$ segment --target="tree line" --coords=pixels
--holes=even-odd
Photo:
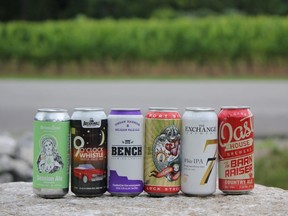
[[[144,20],[136,19],[122,20],[105,19],[101,20],[85,19],[76,19],[63,21],[29,22],[18,22],[0,23],[0,60],[6,61],[30,62],[37,65],[41,65],[53,62],[63,63],[71,61],[83,62],[88,61],[124,61],[169,62],[192,61],[198,64],[224,62],[232,65],[241,62],[251,63],[287,62],[288,52],[288,18],[272,17],[261,16],[257,17],[235,16],[220,16],[218,17],[211,17],[188,19],[159,20],[155,19]]]
[[[149,18],[153,17],[164,18],[172,18],[181,16],[201,16],[234,13],[238,13],[248,15],[277,15],[284,16],[288,14],[288,0],[230,0],[144,0],[60,0],[0,0],[0,21],[22,20],[37,21],[49,20],[70,19],[81,15],[87,17],[100,19],[105,18],[112,18],[116,19],[125,18]]]

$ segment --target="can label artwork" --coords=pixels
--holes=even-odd
[[[158,112],[153,114],[154,118],[146,118],[146,133],[145,140],[146,138],[145,149],[145,162],[144,177],[145,181],[144,190],[149,193],[159,195],[171,194],[175,194],[179,192],[180,188],[180,145],[181,141],[180,136],[181,120],[179,115]],[[164,117],[167,116],[167,119]]]
[[[34,153],[33,176],[33,187],[36,188],[57,189],[68,188],[69,182],[68,176],[69,172],[69,121],[58,122],[44,121],[34,121]]]
[[[108,142],[109,153],[108,160],[109,181],[109,185],[108,192],[115,194],[140,194],[143,190],[143,177],[144,155],[144,121],[143,117],[140,113],[137,117],[135,114],[133,119],[131,116],[124,116],[118,117],[115,115],[109,115]]]
[[[254,121],[252,113],[248,110],[237,110],[235,109],[223,117],[220,113],[219,120],[219,189],[223,191],[232,192],[243,192],[252,190],[254,187],[254,134],[253,123]]]
[[[105,192],[107,187],[107,176],[106,178],[107,167],[107,119],[104,119],[96,121],[92,119],[91,121],[81,120],[71,120],[71,152],[72,156],[71,167],[71,190],[77,194],[79,193],[83,195],[96,194],[100,194]]]

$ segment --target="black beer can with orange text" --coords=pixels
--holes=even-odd
[[[102,108],[89,108],[75,108],[75,109],[71,117],[71,181],[71,191],[77,196],[88,197],[99,196],[105,193],[107,189],[107,118],[105,113]]]

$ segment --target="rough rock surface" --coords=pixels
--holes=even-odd
[[[8,133],[0,132],[0,183],[5,183],[13,181],[32,181],[32,174],[33,152],[33,133],[28,132],[21,136],[17,139],[13,137]]]
[[[0,197],[1,215],[64,215],[62,216],[87,215],[147,215],[151,216],[156,215],[192,215],[225,215],[283,215],[287,215],[288,211],[288,191],[281,189],[256,185],[254,191],[247,195],[225,195],[218,190],[213,196],[205,197],[188,197],[181,194],[172,197],[158,198],[152,198],[143,192],[140,196],[134,198],[126,197],[113,197],[107,193],[100,197],[92,198],[79,198],[73,195],[71,192],[61,199],[43,199],[33,194],[32,189],[32,183],[17,182],[0,184]]]

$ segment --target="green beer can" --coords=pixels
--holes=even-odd
[[[65,196],[69,190],[69,141],[70,119],[67,110],[63,109],[48,109],[38,109],[34,119],[34,145],[33,168],[33,190],[36,195],[45,198],[59,198]]]

